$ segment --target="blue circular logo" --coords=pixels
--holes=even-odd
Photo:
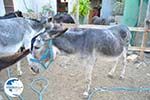
[[[23,93],[23,87],[24,89],[23,83],[17,78],[10,78],[5,82],[4,86],[4,90],[7,95],[13,97],[19,97],[17,96],[21,95],[22,91]]]

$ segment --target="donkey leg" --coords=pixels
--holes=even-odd
[[[17,75],[20,76],[24,73],[22,71],[21,68],[21,61],[18,61],[17,64]]]
[[[55,60],[57,56],[57,54],[60,54],[60,51],[57,47],[53,46],[52,45],[53,53],[53,59]]]
[[[39,73],[39,69],[33,65],[32,60],[31,62],[31,58],[34,58],[30,52],[27,56],[28,66],[29,64],[29,70],[33,73],[31,74],[35,74]],[[27,39],[24,40],[24,45],[25,49],[30,49],[31,48],[31,44],[29,44],[31,40]]]
[[[92,74],[93,66],[87,65],[85,71],[86,71],[85,74],[86,85],[85,89],[86,89],[83,94],[86,98],[89,94],[89,92],[91,84],[92,78]]]
[[[126,53],[127,55],[127,51],[124,47],[123,55],[122,53],[123,57],[123,67],[120,77],[120,79],[124,79],[125,71],[127,64],[127,57]]]
[[[114,66],[110,71],[108,74],[108,77],[113,78],[113,75],[119,62],[119,58],[118,57]]]
[[[29,65],[29,69],[34,76],[35,74],[39,73],[39,69],[36,64],[37,63],[32,63],[31,58],[32,58],[34,57],[30,54],[27,55],[27,60]]]
[[[90,57],[90,58],[86,60],[85,74],[86,84],[86,89],[83,94],[86,98],[89,94],[90,88],[92,81],[92,74],[93,68],[95,64],[96,60],[96,57]],[[85,65],[85,64],[84,63],[84,65]]]

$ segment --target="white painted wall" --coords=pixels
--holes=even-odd
[[[47,4],[48,4],[49,2],[54,10],[55,15],[57,12],[57,0],[24,0],[26,4],[28,9],[31,9],[35,12],[42,12],[42,7]],[[14,6],[14,10],[16,10],[14,11],[19,10],[25,13],[27,12],[27,10],[23,2],[23,0],[13,0]]]
[[[33,2],[33,8],[35,12],[42,12],[42,7],[45,5],[50,4],[53,9],[55,14],[57,13],[57,0],[43,0],[45,1],[41,0],[33,0],[34,4]]]
[[[0,0],[0,16],[3,16],[6,12],[5,11],[4,4],[3,0]]]
[[[27,10],[23,2],[23,0],[13,0],[14,7],[14,11],[20,10],[21,11],[24,13],[28,12],[27,11]],[[33,4],[32,0],[24,0],[26,4],[28,9],[33,9],[32,3]]]

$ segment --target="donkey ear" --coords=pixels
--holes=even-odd
[[[66,28],[62,30],[51,30],[46,32],[48,32],[50,37],[46,40],[53,39],[54,39],[64,34],[68,29]]]
[[[40,19],[40,23],[42,24],[46,24],[47,22],[47,18],[43,16],[41,16]]]
[[[41,24],[45,24],[46,22],[46,18],[42,16],[43,17],[39,17],[41,18],[39,19]]]

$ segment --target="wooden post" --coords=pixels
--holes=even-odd
[[[144,51],[145,49],[148,36],[148,32],[147,29],[148,31],[147,27],[146,22],[144,25],[145,31],[143,35],[141,48],[140,55],[140,59],[143,60],[144,58]],[[149,0],[147,8],[146,19],[149,18],[150,14],[149,10],[150,12],[150,0]]]
[[[140,54],[140,60],[143,60],[144,58],[144,52],[146,45],[148,34],[148,32],[146,30],[143,35],[141,47]]]

